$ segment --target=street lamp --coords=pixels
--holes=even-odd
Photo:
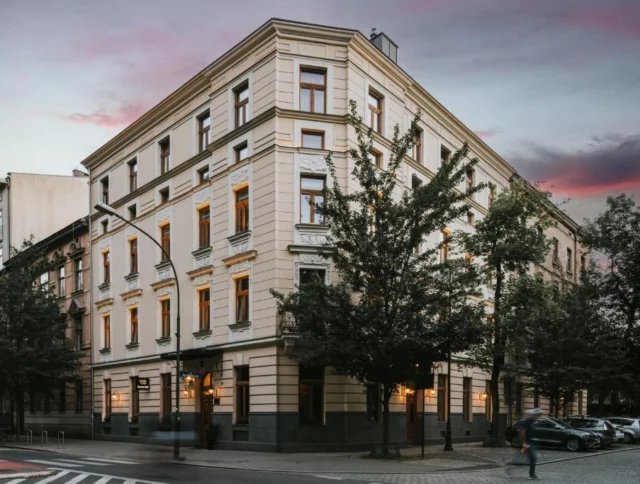
[[[127,220],[118,214],[113,207],[100,202],[93,207],[99,212],[116,217],[125,223],[135,228],[150,239],[152,242],[158,246],[170,264],[173,271],[176,285],[177,299],[176,338],[176,380],[175,395],[176,413],[174,427],[174,459],[181,460],[179,443],[180,427],[180,338],[181,330],[180,307],[180,294],[179,283],[176,269],[169,255],[158,241],[148,233],[138,226]]]

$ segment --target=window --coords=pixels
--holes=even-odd
[[[249,320],[249,277],[245,276],[236,280],[236,322],[243,322]]]
[[[249,216],[249,193],[248,186],[236,191],[236,233],[246,232],[249,228],[248,226]]]
[[[490,380],[485,380],[485,396],[486,394],[485,403],[485,416],[487,422],[492,422],[492,409],[493,411],[492,401],[491,384]]]
[[[138,307],[134,307],[129,310],[130,322],[130,344],[139,344],[138,311]]]
[[[534,402],[533,404],[534,408],[539,408],[540,404],[540,395],[539,388],[537,387],[534,388],[533,397]]]
[[[299,418],[301,423],[308,424],[323,424],[324,402],[324,367],[311,367],[304,365],[299,365]]]
[[[199,230],[199,248],[209,247],[210,243],[210,208],[211,207],[207,206],[198,210]]]
[[[249,421],[250,397],[249,372],[249,366],[247,365],[235,367],[236,377],[236,424],[247,424]]]
[[[248,113],[249,91],[249,85],[245,84],[235,90],[235,124],[236,128],[241,126],[245,124],[248,120]]]
[[[448,162],[451,154],[451,151],[447,148],[445,146],[441,146],[440,159],[440,166],[442,166]]]
[[[128,163],[129,181],[129,191],[132,192],[136,190],[137,188],[137,160],[135,159]]]
[[[495,184],[491,183],[489,183],[488,187],[489,191],[488,198],[488,208],[491,208],[495,200],[496,192],[496,188]]]
[[[209,167],[208,165],[206,166],[201,168],[197,171],[199,184],[202,184],[208,181],[210,177]]]
[[[109,205],[109,181],[108,177],[106,177],[101,180],[101,199],[102,203]]]
[[[473,212],[469,211],[467,214],[467,224],[471,226],[474,226],[475,222],[475,216]]]
[[[322,224],[324,220],[316,211],[316,207],[322,205],[324,199],[323,192],[325,188],[326,179],[322,177],[301,176],[300,195],[300,223],[317,224]]]
[[[170,224],[165,224],[160,228],[161,234],[161,245],[164,252],[162,252],[161,261],[164,262],[168,261],[171,254],[171,243]]]
[[[79,316],[74,317],[74,323],[75,345],[76,349],[79,350],[81,349],[84,343],[83,323],[83,319],[82,315],[77,315]]]
[[[422,185],[423,183],[421,179],[420,181],[420,178],[414,174],[412,177],[412,189],[415,190],[419,189]]]
[[[469,168],[466,172],[466,187],[467,191],[472,191],[475,186],[475,170]]]
[[[586,269],[586,257],[583,253],[580,257],[580,271],[583,275]]]
[[[110,282],[110,255],[108,251],[102,253],[103,269],[103,284],[109,284]]]
[[[523,410],[524,390],[524,384],[520,382],[516,382],[515,409],[517,415],[521,414]]]
[[[101,223],[102,234],[106,234],[108,231],[108,220],[106,219],[104,220],[102,220]]]
[[[366,395],[367,421],[371,423],[375,423],[379,421],[380,417],[380,407],[381,399],[380,384],[368,384],[366,387],[367,394]]]
[[[559,263],[559,243],[558,239],[554,238],[552,240],[552,248],[553,262],[557,264]]]
[[[138,246],[138,242],[137,237],[133,239],[129,240],[129,273],[134,274],[138,273],[138,257],[137,252]]]
[[[139,397],[139,390],[137,387],[137,377],[130,377],[131,393],[131,422],[137,422],[139,417],[140,412]]]
[[[129,220],[133,220],[137,218],[137,207],[135,204],[128,207],[129,216]]]
[[[160,174],[162,175],[169,171],[170,157],[170,140],[171,139],[167,138],[159,143],[160,151]]]
[[[170,338],[171,316],[171,303],[170,299],[165,299],[161,301],[161,338]]]
[[[171,405],[172,399],[171,377],[171,373],[161,374],[161,383],[162,405],[161,411],[162,413],[162,419],[166,421],[170,420],[172,407]]]
[[[573,257],[572,251],[569,247],[566,250],[566,258],[567,256],[566,265],[566,272],[570,274],[572,273],[573,269],[573,263],[572,265]]]
[[[579,415],[583,415],[583,393],[582,391],[578,391],[577,398],[577,410]],[[627,425],[631,425],[631,421],[627,423],[629,424]]]
[[[381,169],[383,168],[383,160],[382,153],[376,150],[372,150],[369,157],[370,161],[375,164],[375,166]]]
[[[66,381],[62,380],[59,384],[58,391],[58,410],[61,414],[66,412]]]
[[[463,420],[466,422],[471,422],[472,418],[472,378],[464,377],[463,380]]]
[[[368,97],[369,120],[369,125],[375,132],[380,133],[382,128],[381,124],[382,122],[381,118],[382,112],[382,96],[370,90]]]
[[[106,378],[104,381],[104,420],[107,421],[111,418],[112,399],[111,380]]]
[[[317,281],[324,283],[326,275],[326,269],[322,269],[300,268],[300,287],[304,286]]]
[[[83,268],[82,258],[79,258],[74,261],[74,267],[75,291],[79,291],[83,290],[83,280],[82,276]]]
[[[234,148],[235,152],[235,162],[237,163],[244,160],[244,159],[248,158],[248,142],[244,142]]]
[[[83,380],[77,379],[75,382],[75,411],[79,413],[83,412],[83,398],[84,400],[83,391]]]
[[[199,152],[203,152],[206,148],[209,143],[210,123],[210,113],[208,110],[197,118],[198,122],[198,142]]]
[[[199,307],[199,330],[204,331],[210,329],[210,289],[206,288],[198,291]]]
[[[443,229],[440,236],[441,241],[440,250],[440,262],[443,263],[449,259],[450,253],[449,241],[450,241],[449,233]]]
[[[447,420],[447,381],[448,375],[438,375],[437,385],[437,415],[438,421],[443,422]]]
[[[302,148],[319,149],[324,149],[324,132],[319,131],[302,130]]]
[[[57,272],[58,288],[58,296],[61,297],[65,297],[66,293],[65,282],[66,282],[65,277],[65,266],[63,265],[58,268]]]
[[[160,203],[163,204],[168,202],[169,200],[169,187],[162,188],[164,189],[159,190],[160,199]]]
[[[326,71],[302,68],[300,74],[300,110],[303,111],[318,113],[326,113]]]
[[[423,145],[423,131],[420,129],[416,129],[415,134],[415,144],[412,149],[412,156],[417,163],[422,164],[423,162],[423,157],[422,153]]]
[[[103,331],[104,345],[103,349],[110,349],[111,347],[111,334],[110,315],[106,315],[104,316],[103,317]]]

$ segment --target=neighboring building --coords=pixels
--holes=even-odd
[[[72,176],[16,173],[10,173],[4,178],[0,178],[0,268],[10,257],[10,246],[19,249],[23,242],[33,236],[33,241],[37,242],[50,234],[80,218],[86,214],[89,201],[88,175],[75,169]]]
[[[95,426],[97,438],[146,441],[154,431],[171,428],[175,387],[179,384],[183,429],[192,432],[194,443],[203,443],[208,422],[220,423],[218,448],[276,451],[343,450],[368,447],[381,438],[381,415],[375,392],[329,370],[302,367],[290,355],[296,348],[283,332],[271,288],[287,293],[315,271],[334,281],[336,274],[316,250],[326,239],[327,230],[307,204],[331,180],[323,158],[331,149],[343,185],[355,188],[347,173],[345,151],[356,143],[352,129],[347,126],[348,99],[356,99],[362,117],[374,128],[375,158],[382,168],[388,161],[394,124],[406,130],[416,109],[423,113],[419,146],[403,165],[404,184],[431,178],[445,159],[468,139],[473,155],[482,160],[465,183],[490,183],[488,188],[474,197],[470,214],[447,230],[473,230],[473,224],[485,215],[493,197],[508,184],[515,171],[396,64],[397,47],[382,33],[371,41],[357,31],[279,20],[269,21],[82,162],[90,170],[91,206],[104,201],[158,239],[170,254],[178,272],[176,281],[160,250],[138,230],[92,210],[91,217]],[[436,387],[425,392],[403,389],[392,401],[391,440],[396,444],[416,443],[420,438],[420,414],[424,408],[427,441],[441,441],[446,411],[448,369],[443,363],[436,369]],[[452,418],[455,440],[484,438],[491,416],[485,371],[455,366],[452,370]],[[180,285],[183,377],[175,381],[177,281]],[[580,255],[574,243],[576,225],[563,215],[557,238],[563,247],[572,247],[572,258]],[[534,397],[522,393],[520,406],[530,409]],[[436,245],[444,234],[433,234],[425,244]],[[149,378],[149,389],[140,384],[139,378]],[[490,304],[492,289],[487,287],[485,295]]]
[[[40,277],[39,283],[47,286],[57,299],[61,307],[62,317],[68,322],[67,337],[72,342],[74,349],[82,354],[81,361],[82,366],[59,387],[48,393],[34,393],[29,395],[25,407],[25,430],[31,430],[35,436],[46,430],[53,440],[59,431],[63,431],[66,437],[87,438],[91,437],[91,382],[90,375],[91,339],[90,322],[89,245],[89,218],[84,216],[38,242],[34,247],[45,252],[51,263],[51,270]]]

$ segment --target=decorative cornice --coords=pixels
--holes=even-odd
[[[221,260],[225,265],[229,267],[236,264],[254,259],[257,255],[257,250],[251,250],[246,252],[234,255]]]
[[[206,266],[204,267],[189,271],[186,274],[192,279],[194,279],[200,276],[209,274],[213,274],[213,266]]]
[[[143,290],[139,288],[137,289],[131,290],[120,294],[121,298],[125,300],[136,296],[140,296],[141,295],[143,291]]]
[[[155,291],[156,291],[164,287],[172,286],[175,285],[175,278],[168,278],[170,279],[165,279],[161,281],[150,284],[150,287]]]
[[[318,254],[323,254],[330,255],[334,249],[327,247],[322,246],[304,245],[294,245],[292,244],[287,246],[287,250],[292,253],[311,254],[317,255]]]
[[[114,299],[112,298],[107,298],[109,299],[105,299],[95,302],[95,304],[96,308],[100,308],[108,305],[113,304]]]

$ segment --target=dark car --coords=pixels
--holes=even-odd
[[[600,437],[593,433],[588,431],[573,428],[564,422],[553,418],[539,418],[534,421],[532,429],[532,440],[538,445],[542,447],[563,447],[570,451],[587,450],[600,445]],[[521,446],[519,435],[521,419],[507,430],[507,440],[514,446]]]
[[[573,428],[592,432],[598,434],[600,438],[600,447],[603,449],[610,446],[617,441],[615,427],[605,419],[583,417],[571,417],[565,420]]]

